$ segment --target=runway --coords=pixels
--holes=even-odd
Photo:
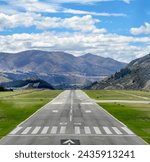
[[[0,145],[143,145],[147,144],[122,123],[116,119],[108,113],[101,107],[100,107],[81,90],[66,90],[59,95],[52,101],[47,104],[30,117],[16,127],[16,128],[0,141]]]

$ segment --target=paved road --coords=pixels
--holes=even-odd
[[[100,107],[83,92],[80,90],[68,90],[63,92],[51,102],[46,105],[33,115],[21,124],[0,141],[0,144],[13,145],[48,145],[72,144],[89,145],[117,145],[115,144],[122,145],[141,145],[146,143],[137,136],[123,124],[114,118]]]

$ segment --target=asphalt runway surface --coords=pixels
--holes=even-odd
[[[35,113],[19,125],[11,132],[8,135],[1,139],[0,144],[3,145],[145,145],[146,143],[139,137],[135,134],[126,126],[108,113],[101,107],[100,107],[81,90],[66,90],[59,95],[53,100],[40,109]]]

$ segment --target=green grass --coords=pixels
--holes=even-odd
[[[86,95],[89,95],[92,99],[99,100],[150,100],[150,92],[142,91],[125,90],[124,90],[85,90],[84,92],[88,94]],[[147,98],[142,98],[145,97]]]
[[[100,103],[99,105],[101,106],[114,116],[125,124],[133,131],[139,136],[145,140],[146,142],[150,144],[150,104],[134,104],[116,103]]]
[[[61,91],[53,90],[55,91],[49,90],[44,90],[42,91],[35,91],[31,93],[25,94],[22,93],[26,92],[28,91],[21,91],[22,94],[15,96],[16,93],[18,94],[18,92],[8,92],[2,92],[4,93],[3,95],[1,91],[1,96],[5,96],[14,95],[14,96],[2,98],[0,98],[0,138],[1,138],[7,134],[13,129],[20,123],[24,120],[31,115],[40,108],[58,95]],[[29,92],[31,92],[30,90]],[[20,94],[20,91],[19,92]]]
[[[9,96],[14,95],[20,94],[23,93],[28,93],[34,90],[16,90],[14,91],[10,91],[0,92],[0,98]]]
[[[138,135],[150,144],[150,104],[140,104],[122,103],[97,103],[100,105],[110,113],[118,119],[124,123],[132,130]],[[99,100],[134,100],[138,101],[140,100],[149,101],[150,99],[150,92],[143,91],[127,90],[85,90],[85,94],[86,92],[92,99]]]

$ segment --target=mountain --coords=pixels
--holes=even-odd
[[[99,56],[91,54],[85,54],[85,55],[78,57],[78,62],[80,62],[79,66],[81,73],[85,73],[90,76],[107,76],[112,74],[117,71],[126,66],[126,64],[121,62],[119,62],[110,58],[106,58]]]
[[[110,58],[106,58],[90,54],[86,54],[82,56],[78,57],[76,57],[70,54],[63,52],[51,52],[36,50],[31,50],[29,51],[25,51],[17,53],[0,53],[0,72],[2,72],[12,78],[16,80],[25,78],[28,76],[34,76],[46,81],[51,84],[57,85],[60,84],[65,84],[70,85],[74,84],[83,85],[87,85],[91,83],[95,77],[99,76],[99,78],[110,75],[114,73],[127,65],[125,63],[119,62]],[[93,78],[90,77],[93,76]]]
[[[8,82],[13,80],[6,74],[2,73],[0,73],[0,74],[0,83],[4,82]]]
[[[1,87],[10,88],[22,88],[27,89],[40,88],[53,89],[51,90],[55,89],[48,83],[40,79],[35,79],[31,78],[33,79],[19,80],[13,81],[2,83],[0,85]]]
[[[126,67],[126,68],[121,69],[120,72],[116,72],[115,74],[104,80],[100,82],[96,82],[94,83],[90,86],[87,88],[94,89],[143,89],[150,90],[150,54],[147,55],[141,58],[139,58],[130,62]]]

